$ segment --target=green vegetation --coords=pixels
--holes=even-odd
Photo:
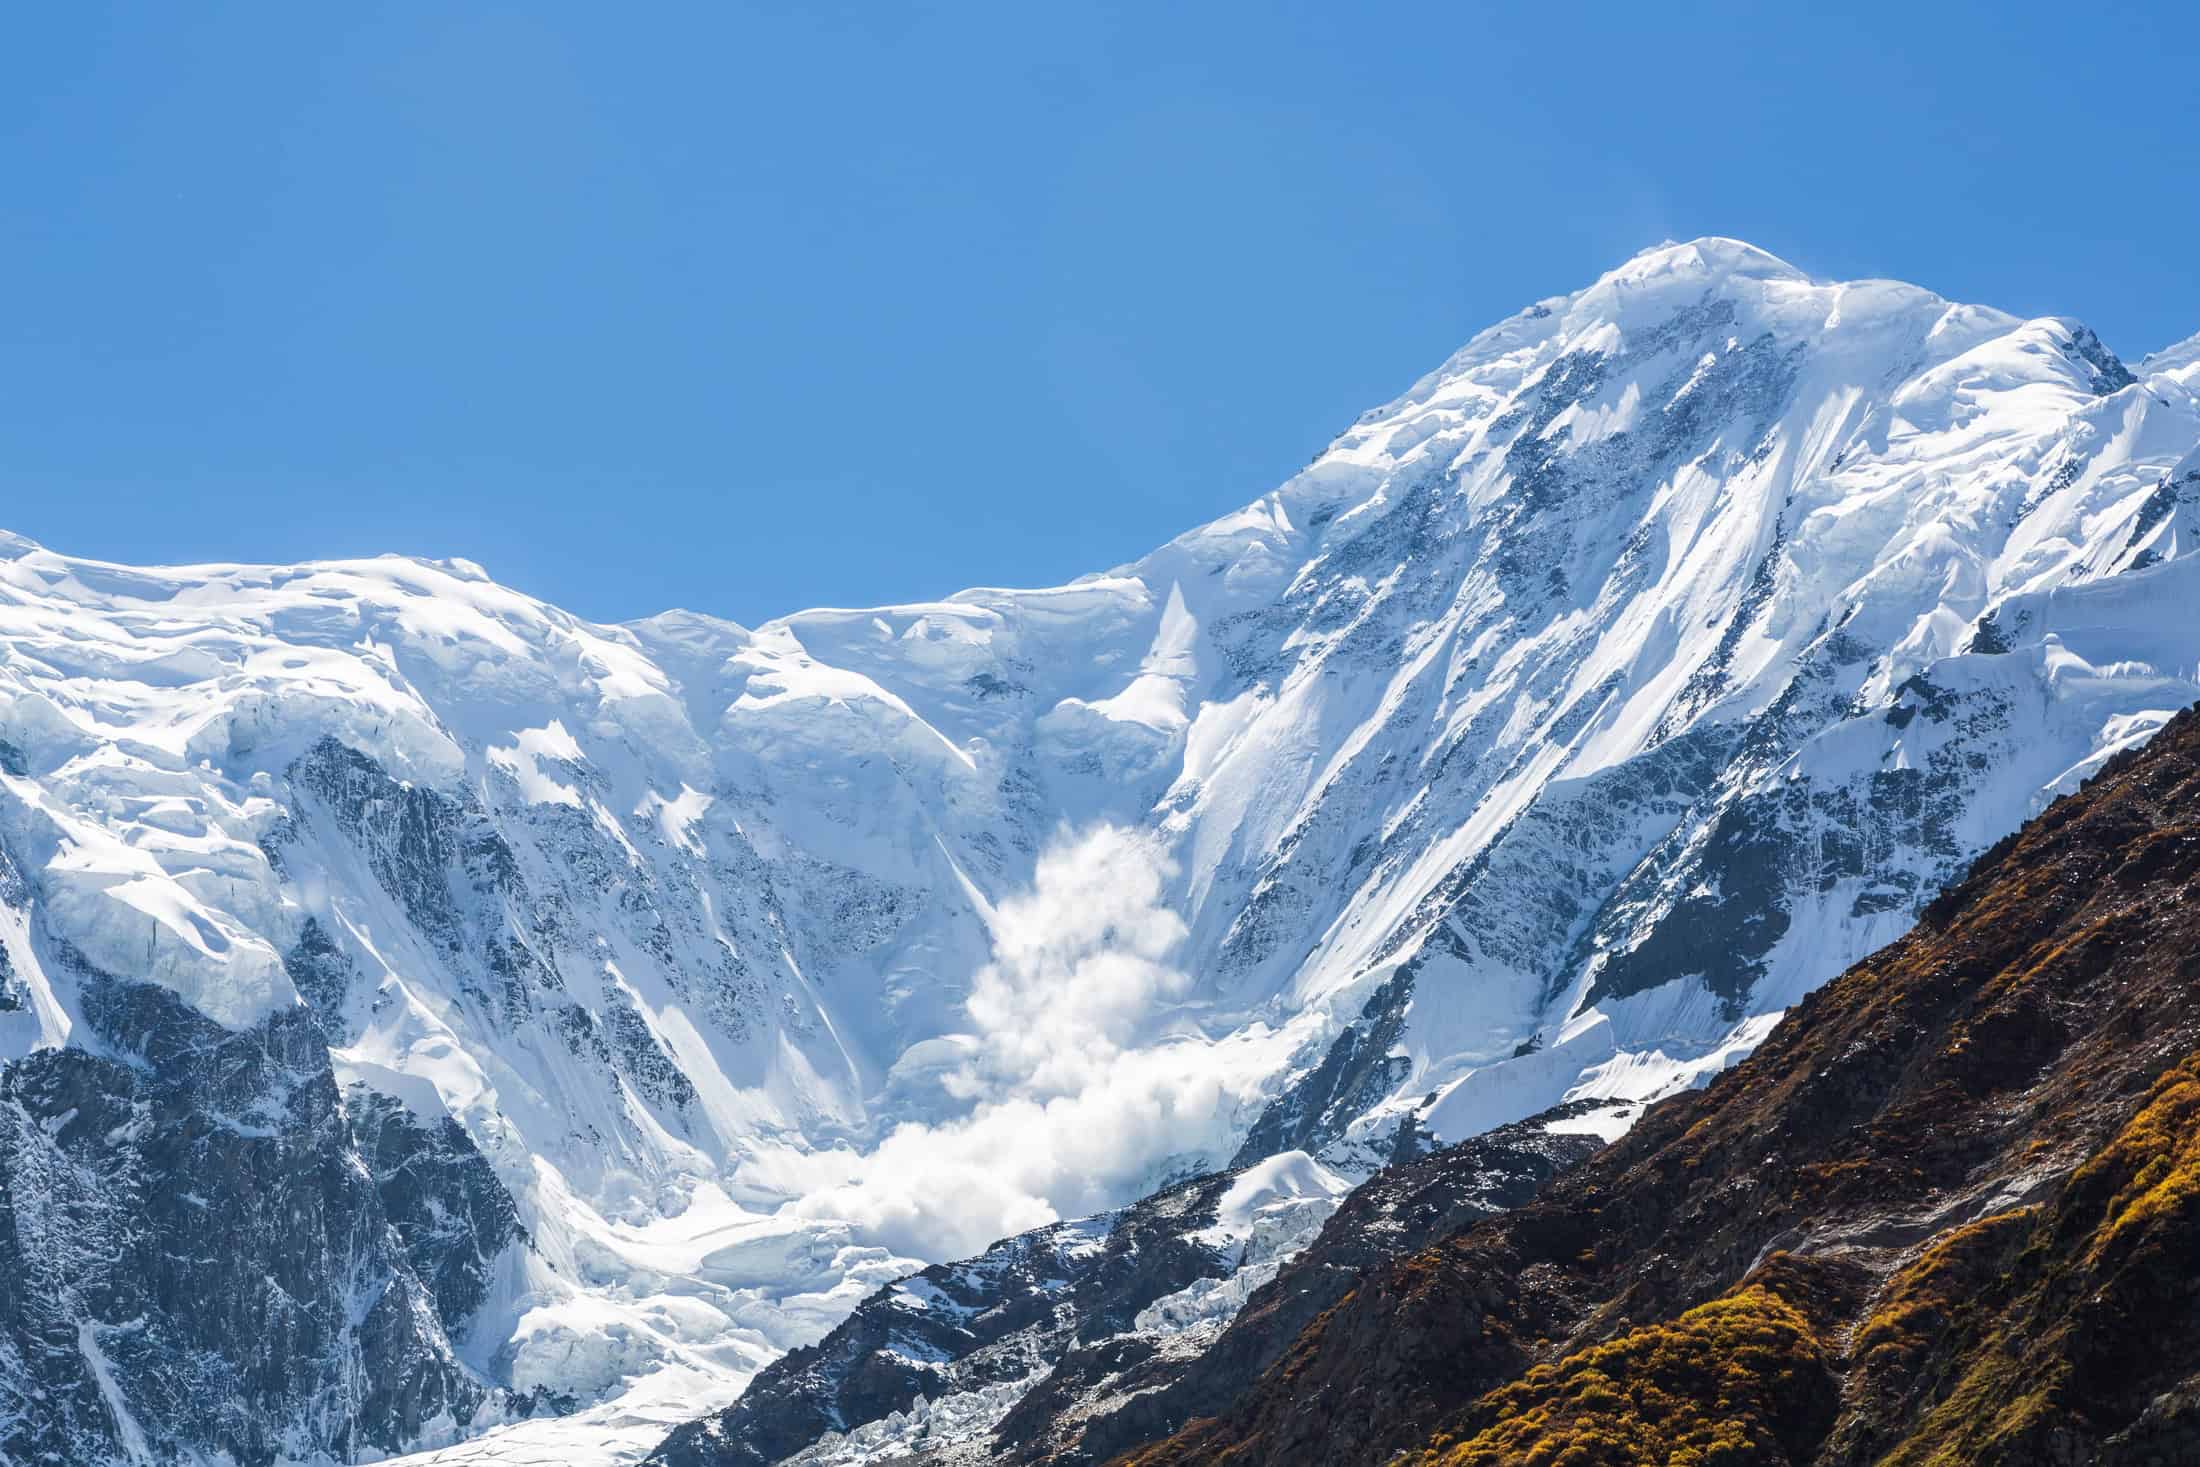
[[[1892,1363],[1905,1367],[1929,1345],[1961,1367],[1952,1388],[1882,1460],[1882,1467],[1953,1467],[2034,1460],[2047,1436],[2084,1418],[2074,1361],[2101,1354],[2103,1341],[2088,1337],[2090,1319],[2122,1319],[2125,1329],[2186,1273],[2200,1218],[2200,1053],[2161,1076],[2137,1113],[2072,1176],[2052,1217],[2034,1208],[1975,1224],[1939,1242],[1895,1280],[1857,1340],[1860,1364],[1883,1379]],[[2009,1272],[1996,1277],[1987,1264],[2015,1253]],[[2089,1309],[2075,1314],[2068,1305],[2081,1298]],[[1973,1326],[1965,1316],[1988,1315]]]
[[[2146,1230],[2181,1225],[2189,1227],[2200,1209],[2200,1054],[2195,1054],[2157,1081],[2143,1107],[2110,1144],[2080,1167],[2070,1183],[2073,1196],[2113,1189],[2104,1219],[2095,1232],[2085,1262],[2095,1266],[2135,1245]]]
[[[1831,1411],[1834,1390],[1824,1345],[1810,1319],[1761,1274],[1741,1287],[1666,1324],[1644,1326],[1529,1372],[1522,1379],[1484,1397],[1466,1414],[1464,1431],[1436,1438],[1422,1457],[1424,1467],[1751,1467],[1788,1462],[1821,1433]]]

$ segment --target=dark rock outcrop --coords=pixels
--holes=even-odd
[[[1378,1103],[1400,1079],[1403,1062],[1390,1054],[1404,1023],[1414,988],[1414,965],[1409,961],[1369,997],[1357,1019],[1338,1034],[1318,1064],[1264,1108],[1230,1164],[1239,1168],[1291,1149],[1318,1152],[1342,1138],[1350,1123]]]
[[[380,1200],[414,1273],[430,1288],[439,1319],[453,1331],[471,1319],[485,1302],[496,1261],[507,1248],[527,1242],[514,1201],[463,1127],[447,1115],[428,1125],[393,1098],[354,1082],[345,1089],[345,1106],[357,1151],[374,1177]]]
[[[362,1167],[321,1037],[305,1008],[284,1011],[241,1033],[214,1025],[166,989],[92,973],[77,961],[86,1013],[104,1053],[75,1047],[37,1052],[0,1071],[0,1460],[28,1463],[227,1457],[250,1467],[320,1455],[340,1461],[405,1449],[436,1423],[464,1424],[508,1405],[454,1356],[447,1329],[467,1300],[463,1267],[424,1280],[383,1198],[408,1192]],[[409,1200],[421,1216],[445,1204],[424,1187]]]

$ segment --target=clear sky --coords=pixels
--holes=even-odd
[[[682,605],[750,621],[802,606],[914,599],[974,584],[1045,584],[1124,560],[1273,486],[1362,410],[1393,395],[1481,326],[1664,238],[1733,233],[1826,276],[1892,275],[2017,312],[2079,315],[2130,357],[2200,329],[2200,25],[2191,6],[1906,3],[1815,19],[1772,5],[561,5],[517,4],[17,6],[0,45],[0,523],[65,551],[127,561],[281,560],[390,551],[474,557],[501,579],[602,620]]]

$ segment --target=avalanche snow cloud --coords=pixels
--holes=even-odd
[[[1173,962],[1187,929],[1163,900],[1176,869],[1148,836],[1105,824],[1076,837],[1062,836],[1039,854],[1032,889],[1006,899],[993,914],[994,958],[976,973],[965,1007],[973,1030],[918,1046],[896,1067],[908,1075],[934,1069],[941,1091],[970,1110],[936,1123],[902,1121],[871,1150],[780,1151],[756,1169],[791,1196],[801,1217],[849,1220],[867,1238],[910,1257],[935,1258],[976,1253],[994,1240],[1066,1217],[1098,1212],[1149,1190],[1171,1170],[1198,1170],[1235,1145],[1241,1121],[1289,1053],[1262,1030],[1210,1039],[1175,1004],[1192,982]]]
[[[1271,493],[1129,565],[1054,589],[978,589],[923,605],[805,612],[753,629],[688,613],[596,626],[498,585],[472,563],[405,560],[131,569],[0,542],[0,1177],[107,1177],[207,1204],[116,1214],[112,1241],[159,1270],[249,1226],[258,1194],[193,1191],[159,1128],[193,1117],[264,1166],[375,1182],[314,1193],[343,1268],[412,1303],[394,1335],[422,1387],[375,1414],[309,1380],[267,1398],[236,1343],[194,1335],[191,1374],[144,1349],[138,1295],[31,1290],[0,1336],[103,1451],[127,1417],[155,1451],[275,1451],[237,1424],[278,1413],[284,1453],[433,1445],[556,1398],[629,1445],[718,1400],[918,1261],[965,1254],[997,1232],[1117,1203],[1195,1170],[1300,1150],[1353,1177],[1415,1137],[1458,1138],[1579,1094],[1643,1100],[1730,1064],[1801,994],[1892,937],[1970,856],[2200,694],[2200,373],[2191,341],[2128,367],[2076,321],[2016,318],[1891,281],[1821,282],[1735,240],[1665,245],[1491,327]],[[70,1276],[69,1229],[16,1242],[27,1279]],[[97,1091],[146,1128],[65,1120],[65,1097]],[[295,1257],[239,1262],[297,1283]]]

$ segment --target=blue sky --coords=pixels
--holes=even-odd
[[[1892,275],[2018,312],[2080,315],[2132,357],[2200,328],[2200,22],[2191,7],[1905,4],[1813,21],[1766,6],[523,5],[33,6],[11,15],[1,57],[0,524],[70,552],[131,561],[283,560],[390,550],[477,558],[501,579],[603,620],[683,605],[751,621],[801,606],[913,599],[979,583],[1047,583],[1119,562],[1274,485],[1366,407],[1392,396],[1480,326],[1666,237],[1735,233],[1826,276]]]

